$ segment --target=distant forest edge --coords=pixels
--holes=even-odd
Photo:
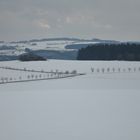
[[[97,44],[89,45],[89,46],[85,48],[81,48],[78,52],[77,60],[118,60],[122,61],[120,60],[129,61],[140,61],[140,44],[138,43],[128,43],[112,44],[104,44],[101,43]]]

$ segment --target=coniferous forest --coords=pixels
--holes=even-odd
[[[78,54],[77,59],[80,60],[116,60],[133,61],[140,61],[140,44],[138,43],[127,43],[111,44],[106,44],[98,43],[100,44],[95,44],[88,46],[85,48],[80,49],[78,52]]]

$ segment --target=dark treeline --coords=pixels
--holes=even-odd
[[[22,54],[21,54],[18,59],[21,61],[44,61],[47,60],[43,57],[37,55],[31,52],[28,53]]]
[[[128,43],[112,44],[102,44],[101,43],[97,44],[91,45],[85,48],[80,49],[78,53],[77,59],[80,60],[118,60],[135,61],[140,61],[140,44],[136,43]]]

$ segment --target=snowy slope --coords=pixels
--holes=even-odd
[[[0,136],[0,140],[36,140],[40,139],[59,140],[83,140],[87,139],[91,140],[95,139],[102,140],[133,140],[131,139],[139,140],[140,136],[139,132],[140,128],[140,109],[139,111],[140,103],[140,69],[139,71],[140,63],[138,62],[121,62],[113,61],[115,62],[89,61],[73,61],[51,60],[44,62],[23,62],[23,63],[16,61],[4,62],[0,62],[0,66],[3,67],[24,68],[29,69],[49,71],[53,70],[64,71],[68,71],[77,70],[78,73],[86,73],[86,75],[54,80],[49,80],[37,81],[18,83],[0,84]],[[25,77],[32,73],[24,71],[6,70],[0,68],[0,77],[17,77],[21,76]],[[90,70],[94,68],[94,73]],[[118,67],[121,70],[118,72]],[[103,67],[105,71],[102,72]],[[110,68],[109,72],[106,70]]]
[[[66,42],[68,41],[47,41],[37,42],[33,42],[27,41],[29,42],[13,42],[7,43],[5,42],[0,44],[0,58],[1,60],[5,60],[3,56],[10,56],[8,57],[13,56],[17,56],[21,54],[25,53],[27,48],[31,50],[32,51],[36,51],[36,53],[41,50],[46,51],[58,51],[58,52],[62,51],[66,51],[65,46],[66,44],[70,44],[71,42],[72,41]],[[15,59],[17,59],[16,57]],[[10,61],[10,58],[9,59]]]
[[[17,60],[19,55],[25,53],[27,48],[35,52],[35,53],[48,58],[51,59],[62,59],[71,60],[76,59],[77,55],[78,48],[74,46],[79,46],[79,48],[87,46],[89,45],[87,44],[93,44],[101,42],[104,43],[116,43],[117,41],[102,40],[96,39],[90,40],[86,40],[70,38],[52,38],[50,39],[32,40],[27,41],[11,42],[0,42],[0,61],[9,60]]]

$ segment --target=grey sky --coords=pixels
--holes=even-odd
[[[140,0],[0,0],[0,40],[6,40],[10,41],[15,40],[21,40],[37,38],[58,37],[69,37],[90,38],[114,39],[117,40],[140,40],[140,27],[139,29],[140,21]]]

